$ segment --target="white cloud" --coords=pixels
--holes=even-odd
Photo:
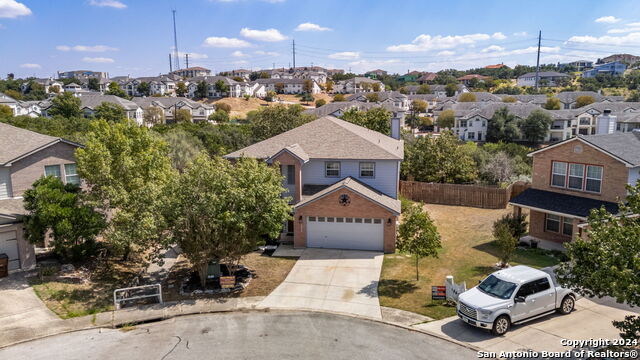
[[[525,31],[520,31],[522,32],[515,32],[514,31],[513,36],[517,36],[522,37],[526,36],[529,34]]]
[[[529,54],[536,53],[537,51],[537,47],[535,46],[525,48],[507,51],[505,55],[516,55]],[[547,47],[543,46],[539,49],[543,53],[556,53],[560,51],[560,47]]]
[[[332,29],[327,27],[323,27],[317,24],[306,22],[308,23],[302,23],[298,25],[295,29],[295,31],[312,31],[316,32],[323,31],[331,31]]]
[[[328,58],[340,60],[354,60],[359,58],[361,53],[357,52],[353,52],[349,51],[347,52],[341,52],[335,53],[328,55]]]
[[[612,34],[616,34],[627,33],[631,32],[640,31],[640,22],[632,22],[634,23],[630,23],[626,24],[624,28],[617,28],[609,29],[606,33]]]
[[[274,56],[279,56],[280,54],[276,52],[274,52],[258,50],[259,51],[255,51],[256,56],[257,55]]]
[[[477,33],[479,34],[457,35],[453,35],[443,36],[439,35],[433,36],[425,34],[420,35],[413,40],[411,44],[406,44],[394,45],[387,47],[387,50],[393,52],[411,52],[435,50],[454,48],[463,45],[473,45],[479,41],[485,41],[491,39],[491,35]]]
[[[494,52],[499,51],[504,51],[505,48],[497,45],[491,45],[481,50],[482,53]]]
[[[24,16],[31,15],[32,11],[25,5],[21,3],[14,0],[0,0],[0,18],[15,18],[20,16]]]
[[[583,36],[573,36],[567,40],[569,42],[579,43],[594,44],[600,44],[613,46],[620,45],[634,45],[640,42],[640,32],[632,32],[628,34],[623,36],[610,36],[608,35],[597,37],[587,35]]]
[[[251,44],[247,41],[235,38],[217,37],[207,37],[204,42],[202,46],[208,47],[227,48],[242,48],[251,46]]]
[[[109,7],[119,9],[123,9],[127,8],[127,5],[119,1],[115,0],[92,0],[88,3],[92,6],[103,7]]]
[[[231,54],[231,56],[240,58],[244,57],[248,57],[249,56],[241,51],[237,50]]]
[[[21,68],[34,69],[41,69],[41,65],[33,63],[25,63],[20,65]]]
[[[195,59],[193,60],[202,59],[207,59],[209,55],[205,54],[190,52],[183,52],[179,51],[178,54],[180,58],[184,58],[186,54],[188,54],[190,59]],[[173,47],[171,49],[173,52]]]
[[[455,55],[455,51],[445,50],[437,53],[437,56],[451,56]]]
[[[610,24],[618,22],[622,20],[613,16],[604,16],[593,20],[597,23],[606,23]]]
[[[90,63],[112,63],[115,61],[111,58],[101,57],[84,57],[82,60],[82,61]]]
[[[494,39],[499,40],[503,40],[507,38],[508,37],[501,32],[497,32],[490,36]]]
[[[264,30],[257,30],[246,28],[242,28],[240,32],[241,36],[251,39],[259,41],[272,42],[276,42],[285,40],[288,38],[282,34],[276,29],[272,28]]]
[[[65,45],[59,45],[55,48],[60,51],[65,51],[88,52],[99,52],[116,51],[119,49],[117,48],[104,45],[96,45],[92,46],[80,45],[73,46],[73,47]]]

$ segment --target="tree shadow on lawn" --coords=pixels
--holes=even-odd
[[[512,257],[512,262],[539,268],[556,265],[560,262],[560,259],[550,255],[548,252],[542,249],[526,249],[518,247]],[[487,253],[499,259],[499,251],[498,247],[495,243],[495,241],[491,241],[474,246],[474,249]]]
[[[400,280],[390,279],[388,280],[380,280],[379,284],[377,288],[379,296],[394,298],[400,298],[402,295],[416,291],[418,288],[413,282],[405,280]]]

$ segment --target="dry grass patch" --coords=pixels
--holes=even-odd
[[[443,247],[439,253],[439,258],[425,258],[420,261],[420,281],[415,281],[415,259],[411,256],[403,254],[390,254],[385,256],[379,289],[381,305],[419,313],[437,319],[455,315],[455,308],[446,306],[440,301],[431,301],[431,286],[444,285],[446,275],[453,275],[456,282],[466,281],[468,288],[475,286],[479,280],[494,271],[493,266],[498,262],[497,249],[493,243],[492,230],[494,221],[512,211],[511,207],[497,210],[429,204],[424,206],[434,221],[442,238]],[[522,264],[534,267],[543,267],[557,264],[557,259],[534,250],[518,250],[511,264]]]

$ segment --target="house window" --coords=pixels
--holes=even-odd
[[[59,179],[61,179],[61,173],[60,166],[58,165],[48,165],[50,166],[45,166],[45,176],[53,176]]]
[[[316,221],[316,217],[314,217],[310,216],[309,218],[308,216],[308,220],[311,222],[315,222]]]
[[[467,138],[472,140],[475,139],[475,132],[470,132],[467,134]]]
[[[293,165],[287,165],[287,184],[292,185],[296,184],[295,183],[295,166]]]
[[[80,185],[80,178],[77,172],[77,168],[76,164],[72,163],[73,164],[66,164],[64,165],[65,169],[65,177],[66,183],[72,183],[70,184]]]
[[[585,189],[586,191],[599,193],[601,190],[602,176],[603,168],[600,166],[594,166],[591,165],[587,166],[586,179]]]
[[[460,123],[460,127],[467,127],[467,121],[465,120],[461,120]]]
[[[563,235],[570,236],[572,236],[573,228],[573,221],[571,218],[567,218],[563,217],[562,220],[563,223],[562,230]]]
[[[354,222],[357,223],[362,223],[363,219],[361,218],[355,218]]]
[[[556,233],[560,231],[560,227],[561,217],[559,216],[554,215],[550,214],[546,214],[545,225],[545,230],[548,231],[552,232],[556,232]]]
[[[584,170],[584,164],[569,164],[569,178],[567,188],[575,190],[583,190]]]
[[[374,178],[375,174],[375,163],[373,162],[360,162],[359,164],[360,178]]]
[[[566,168],[567,164],[563,162],[556,162],[555,160],[552,164],[552,186],[563,187],[565,186],[566,180]]]
[[[340,177],[340,162],[325,162],[325,177]]]

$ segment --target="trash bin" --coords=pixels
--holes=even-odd
[[[0,256],[0,278],[7,277],[8,275],[8,266],[9,258],[7,254],[1,253]]]

